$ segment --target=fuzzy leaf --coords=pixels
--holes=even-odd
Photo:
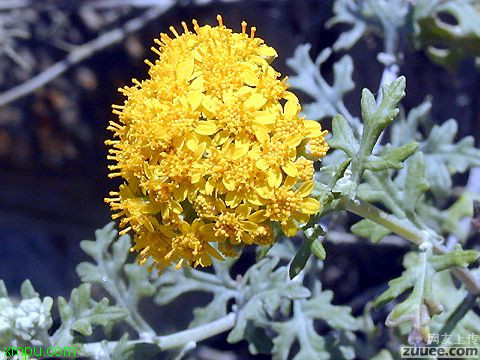
[[[309,228],[304,231],[304,235],[305,239],[301,245],[298,249],[290,265],[289,270],[289,276],[291,280],[300,273],[304,268],[306,264],[312,253],[323,261],[325,259],[326,253],[321,241],[321,237],[326,234],[325,233],[320,225],[316,224],[313,227]]]
[[[457,143],[453,142],[458,129],[457,121],[451,119],[439,126],[435,125],[432,129],[429,135],[421,145],[421,149],[425,154],[425,158],[427,174],[428,179],[432,186],[432,191],[437,195],[441,196],[450,193],[452,185],[451,175],[464,172],[470,168],[476,166],[480,166],[480,149],[474,148],[474,139],[469,136],[462,139]]]
[[[401,0],[392,0],[388,1],[378,0],[363,1],[347,0],[336,0],[333,7],[334,17],[327,22],[327,27],[337,24],[346,24],[351,26],[350,30],[343,32],[335,43],[334,48],[336,51],[349,49],[370,29],[374,30],[381,33],[396,32],[404,25],[408,12],[408,2]]]
[[[433,291],[436,296],[438,301],[443,305],[444,311],[440,314],[432,319],[431,327],[434,334],[440,334],[442,328],[447,320],[462,302],[468,294],[468,292],[463,286],[457,289],[450,271],[441,271],[433,278]],[[475,346],[480,350],[480,342],[475,344],[471,340],[475,337],[471,334],[480,334],[480,316],[476,314],[474,310],[470,310],[456,325],[451,334],[453,339],[464,339],[471,346]],[[477,268],[476,272],[479,273]]]
[[[21,293],[22,299],[30,299],[39,297],[39,294],[34,290],[33,286],[30,281],[31,280],[26,280],[22,283],[21,288]]]
[[[92,334],[93,326],[96,325],[108,326],[117,322],[125,318],[126,314],[125,310],[118,306],[110,306],[107,298],[103,298],[101,301],[97,302],[91,298],[91,284],[82,284],[77,288],[73,289],[68,302],[62,297],[58,297],[58,304],[60,316],[62,323],[60,327],[53,336],[55,340],[55,344],[62,345],[69,345],[73,344],[75,331],[87,337]]]
[[[143,321],[138,312],[138,305],[141,299],[145,297],[152,296],[156,290],[156,286],[150,278],[150,274],[148,267],[152,263],[148,263],[143,266],[136,263],[126,263],[131,245],[130,236],[122,236],[118,237],[118,233],[114,227],[114,223],[109,223],[104,228],[100,229],[95,232],[96,240],[92,241],[85,240],[80,243],[81,248],[94,259],[94,263],[84,262],[80,263],[77,267],[77,272],[83,282],[99,285],[105,289],[118,304],[123,307],[127,313],[126,321],[133,326],[139,321]],[[144,322],[143,327],[145,332],[150,327]]]
[[[355,224],[351,228],[351,230],[355,235],[371,239],[373,243],[377,243],[384,237],[390,234],[391,232],[390,230],[370,220],[364,219]]]
[[[426,100],[416,107],[412,108],[406,117],[403,112],[402,112],[397,120],[391,125],[391,143],[393,147],[397,147],[422,140],[423,138],[419,130],[421,125],[425,124],[430,115],[432,105],[432,101],[427,98]]]
[[[190,268],[184,268],[177,270],[169,268],[164,270],[159,280],[159,291],[154,298],[154,302],[160,305],[167,304],[183,294],[194,291],[209,292],[213,294],[213,299],[207,306],[194,308],[194,318],[189,326],[193,327],[216,320],[226,315],[228,302],[236,296],[235,286],[235,282],[231,277],[229,272],[236,260],[230,258],[229,260],[221,261],[214,260],[213,265],[215,271],[215,275],[194,269]]]
[[[348,196],[351,198],[356,198],[357,188],[364,174],[369,159],[372,159],[371,155],[380,135],[387,125],[391,123],[400,110],[397,107],[398,103],[405,95],[406,80],[404,76],[401,76],[388,85],[382,87],[382,97],[380,104],[377,104],[376,100],[372,93],[367,89],[363,89],[361,101],[362,118],[364,122],[364,126],[359,149],[352,160],[352,176],[355,184]]]
[[[279,260],[274,258],[265,258],[250,268],[246,273],[242,281],[243,287],[244,301],[238,304],[237,318],[235,326],[229,334],[227,340],[231,343],[237,342],[245,338],[248,322],[251,321],[259,325],[267,323],[269,320],[280,307],[282,299],[299,299],[308,297],[310,294],[309,290],[303,287],[299,282],[288,280],[288,276],[286,267],[280,267],[275,270]]]
[[[0,298],[8,298],[8,292],[6,288],[5,284],[3,280],[0,280]]]
[[[392,121],[399,111],[397,107],[398,103],[405,95],[406,80],[404,76],[401,76],[390,84],[383,87],[382,91],[383,95],[381,103],[378,106],[373,95],[367,88],[362,91],[362,98],[361,102],[362,108],[362,116],[366,128],[370,127],[373,134],[381,132]],[[363,134],[368,134],[368,129],[365,133]]]
[[[413,16],[416,26],[415,25],[417,44],[419,47],[426,48],[429,56],[435,62],[450,69],[455,69],[462,60],[468,57],[480,57],[480,10],[478,6],[478,2],[469,0],[449,0],[445,1],[425,0],[419,0],[415,6]],[[454,18],[455,24],[444,22],[440,16],[447,14]]]
[[[419,200],[428,189],[428,184],[425,178],[425,165],[423,159],[422,153],[418,152],[406,162],[406,167],[399,172],[393,181],[391,175],[388,171],[380,171],[378,172],[366,171],[365,176],[366,182],[359,185],[358,192],[358,197],[367,202],[379,202],[385,205],[390,211],[407,225],[414,226],[412,219],[418,211],[418,204],[424,204]]]
[[[331,304],[333,293],[327,290],[317,294],[309,300],[297,300],[294,302],[293,317],[289,320],[282,322],[275,322],[272,327],[278,334],[273,341],[274,346],[272,352],[274,360],[287,360],[293,344],[297,339],[299,346],[299,352],[293,356],[293,360],[344,358],[336,356],[332,357],[327,339],[316,332],[314,325],[314,321],[321,321],[325,323],[332,329],[344,331],[353,331],[358,329],[359,324],[357,320],[350,315],[350,308],[343,306],[336,306]]]
[[[353,67],[353,63],[351,57],[347,55],[334,64],[334,81],[330,86],[322,76],[320,70],[321,65],[328,59],[331,53],[331,49],[327,48],[322,51],[313,63],[309,53],[311,47],[310,43],[297,46],[293,57],[287,60],[287,64],[297,74],[289,77],[289,83],[291,87],[302,91],[314,99],[314,102],[303,106],[303,113],[307,118],[318,120],[328,116],[333,116],[339,113],[339,107],[343,106],[343,97],[355,87],[352,79]]]
[[[444,255],[432,255],[429,251],[421,252],[420,254],[408,253],[404,260],[404,265],[406,269],[400,277],[392,280],[388,283],[389,288],[376,299],[374,305],[378,307],[391,301],[398,297],[406,291],[411,290],[410,294],[407,298],[396,305],[389,314],[386,320],[386,325],[394,327],[406,323],[411,323],[413,327],[412,334],[420,334],[424,341],[429,333],[428,327],[430,316],[440,313],[442,311],[442,307],[435,298],[435,294],[432,290],[432,279],[436,273],[454,266],[466,266],[477,260],[480,254],[472,250],[463,251],[459,245],[451,252]]]
[[[415,152],[419,145],[418,143],[414,142],[398,147],[394,147],[384,148],[381,155],[377,156],[371,155],[365,165],[365,168],[369,170],[375,171],[391,169],[399,170],[399,169],[403,168],[403,162],[408,158]]]
[[[357,153],[359,146],[359,144],[354,135],[353,131],[348,123],[342,115],[336,115],[332,121],[332,133],[333,137],[328,140],[329,146],[335,149],[339,149],[345,152],[349,157],[353,157]]]
[[[480,150],[474,147],[474,142],[472,137],[466,137],[455,143],[455,138],[458,130],[458,126],[455,120],[451,119],[440,125],[434,125],[431,130],[427,128],[427,123],[430,116],[432,103],[428,99],[417,107],[412,109],[408,114],[406,118],[403,116],[392,125],[391,138],[392,146],[397,147],[415,141],[420,143],[419,150],[423,152],[426,166],[426,175],[432,191],[436,198],[444,199],[450,197],[453,185],[451,176],[466,171],[472,167],[480,166]],[[422,127],[428,132],[428,136],[425,140],[420,131]]]
[[[429,189],[429,185],[425,178],[425,164],[422,153],[420,152],[412,157],[408,163],[404,192],[403,193],[403,208],[411,212],[415,211],[416,206],[419,201],[421,196]]]

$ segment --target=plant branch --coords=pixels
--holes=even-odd
[[[0,5],[0,11],[5,11],[23,8],[30,6],[31,4],[29,0],[3,0],[3,1]]]
[[[351,200],[346,197],[342,200],[346,210],[372,221],[387,228],[398,235],[403,237],[413,243],[419,245],[426,241],[432,240],[432,235],[429,231],[420,229],[408,222],[397,219],[396,217],[385,212],[375,206],[360,200]],[[464,284],[470,293],[475,296],[480,296],[480,282],[468,269],[455,267],[450,269],[453,275]],[[432,242],[434,254],[445,254],[450,251],[436,240]]]
[[[195,343],[224,332],[232,328],[235,323],[235,314],[231,313],[223,317],[210,323],[204,324],[195,328],[182,331],[170,335],[158,336],[152,339],[152,343],[160,347],[161,350],[166,350],[180,347],[193,342]],[[116,341],[111,341],[109,342],[99,342],[84,344],[83,347],[82,356],[90,356],[95,358],[96,355],[104,353],[106,350],[111,354],[118,342]],[[146,342],[140,339],[131,341],[128,343],[133,345]]]
[[[360,200],[352,200],[344,198],[345,209],[364,218],[368,219],[391,230],[393,232],[417,245],[419,245],[427,239],[428,234],[424,233],[423,231],[419,230],[408,222],[400,220],[396,217],[383,211],[375,206]]]
[[[122,27],[111,30],[88,42],[76,48],[63,59],[27,81],[15,87],[0,94],[0,106],[3,106],[27,95],[33,92],[51,81],[68,70],[71,67],[92,56],[98,52],[123,40],[126,35],[136,32],[150,22],[160,16],[176,3],[174,0],[167,0],[148,10],[138,17],[126,22]]]
[[[124,7],[130,7],[143,8],[156,7],[160,6],[164,4],[165,0],[94,0],[90,1],[87,1],[85,5],[97,9],[104,9]],[[166,0],[166,2],[170,2],[170,0]]]

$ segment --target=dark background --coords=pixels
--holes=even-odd
[[[257,27],[257,34],[278,51],[279,57],[273,65],[285,76],[292,73],[285,63],[298,44],[312,43],[312,58],[322,49],[332,45],[344,27],[340,26],[326,30],[324,24],[331,16],[332,1],[308,0],[286,0],[270,1],[248,0],[226,4],[214,1],[206,6],[196,6],[183,2],[116,46],[107,49],[74,67],[65,74],[34,93],[0,109],[0,278],[4,280],[11,293],[17,294],[23,280],[29,278],[42,296],[66,295],[79,283],[74,266],[85,257],[79,246],[80,240],[93,238],[95,229],[110,221],[109,209],[102,199],[118,184],[107,178],[106,146],[102,142],[111,135],[106,130],[108,121],[113,118],[110,105],[123,102],[116,88],[130,83],[132,77],[145,78],[147,70],[143,58],[155,59],[154,54],[148,50],[160,32],[166,32],[169,26],[195,18],[202,24],[216,24],[216,13],[222,14],[226,25],[239,32],[242,19]],[[423,53],[407,47],[400,73],[407,75],[407,96],[403,104],[407,110],[419,104],[427,94],[433,95],[433,120],[440,123],[452,117],[458,120],[460,138],[471,134],[478,140],[480,133],[480,76],[471,61],[464,62],[454,74],[431,63]],[[328,256],[324,286],[336,290],[336,302],[347,303],[357,295],[381,284],[401,271],[400,257],[404,250],[397,248],[347,245],[331,246],[327,250]],[[346,103],[353,114],[358,116],[361,88],[366,87],[377,90],[383,67],[376,61],[376,53],[382,50],[382,40],[373,37],[362,41],[349,52],[354,60],[356,89],[347,96]],[[19,39],[19,46],[31,52],[38,66],[32,70],[32,75],[66,54],[48,42],[49,33],[35,32],[32,24],[32,36],[28,39]],[[93,38],[97,35],[85,26],[73,7],[65,10],[67,16],[64,26],[73,28],[71,42],[80,44]],[[0,60],[4,72],[0,86],[2,92],[20,83],[26,75],[17,70],[10,71],[11,62],[3,55]],[[332,62],[344,54],[335,54],[323,68],[326,79],[331,79]],[[127,12],[105,28],[112,28],[138,13]],[[52,21],[47,16],[42,19],[48,29]],[[378,274],[377,268],[385,268],[384,272]],[[327,120],[323,126],[330,128]],[[59,2],[60,7],[67,3]]]

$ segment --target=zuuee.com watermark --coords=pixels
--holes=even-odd
[[[447,358],[452,359],[456,358],[469,359],[479,359],[480,351],[480,334],[471,333],[467,335],[458,335],[454,336],[449,334],[430,334],[428,338],[428,346],[420,347],[411,347],[405,346],[400,348],[400,352],[401,358],[408,358],[415,359],[427,357],[438,358]]]

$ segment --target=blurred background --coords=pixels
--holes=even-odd
[[[293,53],[297,45],[310,42],[312,59],[324,48],[332,45],[343,29],[341,25],[327,30],[324,23],[332,16],[332,0],[200,0],[194,1],[146,0],[0,0],[0,237],[1,247],[0,276],[12,293],[18,293],[22,280],[29,278],[41,295],[66,295],[79,282],[74,266],[85,257],[79,247],[80,240],[93,238],[95,229],[110,221],[109,209],[102,199],[119,184],[107,178],[106,146],[103,141],[111,135],[106,130],[108,121],[113,118],[110,105],[124,101],[116,89],[130,83],[132,77],[145,78],[148,68],[142,60],[156,58],[149,49],[153,44],[153,39],[173,25],[178,28],[181,22],[195,18],[202,24],[216,24],[215,15],[222,14],[225,25],[239,32],[242,19],[258,29],[257,34],[278,51],[279,57],[273,65],[285,76],[291,73],[285,62]],[[399,72],[408,76],[407,97],[403,104],[407,110],[417,105],[430,93],[433,97],[433,119],[440,123],[452,117],[459,121],[459,137],[470,135],[480,139],[480,73],[475,71],[473,62],[466,61],[455,74],[434,65],[422,53],[409,49]],[[398,247],[360,247],[349,243],[327,247],[328,256],[323,281],[325,287],[335,289],[338,303],[350,303],[357,300],[353,297],[381,284],[393,274],[401,271],[401,262],[381,275],[376,272],[382,261],[389,265],[406,250]],[[346,103],[352,114],[358,115],[361,88],[378,89],[383,67],[375,58],[382,45],[378,38],[372,37],[361,41],[349,52],[354,60],[356,89],[348,95]],[[332,77],[332,64],[343,54],[333,54],[322,70],[328,80]],[[369,265],[373,255],[378,261],[375,266]],[[323,125],[327,130],[330,126],[327,120]]]

